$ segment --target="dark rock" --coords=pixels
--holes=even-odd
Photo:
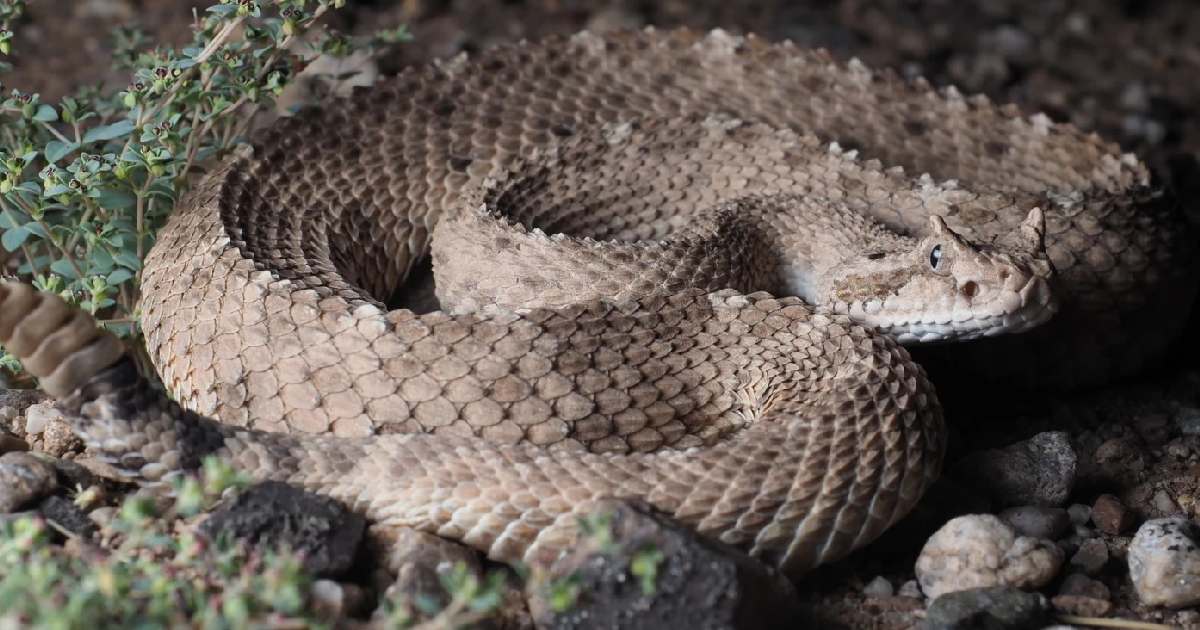
[[[1022,506],[1005,510],[999,514],[1000,518],[1014,528],[1021,535],[1052,540],[1056,540],[1067,534],[1071,526],[1071,519],[1065,509],[1037,506]]]
[[[1091,516],[1093,523],[1103,532],[1113,535],[1119,534],[1132,528],[1135,521],[1133,513],[1124,506],[1118,498],[1110,494],[1101,494],[1093,504]]]
[[[1092,576],[1099,574],[1108,562],[1110,555],[1107,545],[1102,539],[1092,538],[1081,543],[1069,562],[1071,566],[1087,575]]]
[[[530,607],[539,628],[644,628],[693,630],[727,628],[803,628],[793,587],[782,575],[729,546],[702,537],[641,503],[604,502],[593,512],[612,535],[584,536],[575,550],[555,563],[548,574],[530,584]],[[547,598],[551,583],[572,575],[580,595],[565,611],[555,612]]]
[[[334,500],[314,495],[281,482],[264,482],[253,486],[240,493],[233,501],[215,511],[199,528],[199,533],[212,542],[225,535],[230,541],[242,541],[254,546],[273,549],[286,548],[302,554],[305,569],[320,576],[333,577],[343,573],[352,566],[365,531],[366,520]]]
[[[0,455],[10,452],[29,451],[29,445],[23,440],[7,432],[0,430]]]
[[[1059,506],[1066,502],[1075,483],[1078,460],[1065,432],[1045,432],[1002,449],[983,451],[966,457],[958,467],[958,472],[994,496],[997,501],[1007,506],[1033,505],[1048,506]]]
[[[13,512],[33,503],[53,492],[58,486],[54,466],[29,453],[23,452],[11,452],[0,456],[0,513]]]
[[[1142,474],[1146,467],[1145,460],[1146,455],[1141,447],[1134,439],[1126,438],[1115,438],[1102,443],[1092,455],[1104,483],[1123,487],[1130,485],[1140,479]]]
[[[1048,603],[1045,597],[1037,593],[1028,593],[1012,587],[1000,586],[973,589],[949,593],[935,599],[927,608],[924,630],[1038,630],[1048,623]]]
[[[97,526],[86,513],[73,502],[60,496],[49,496],[39,504],[38,511],[45,519],[57,528],[65,532],[84,538],[91,538],[97,531]]]

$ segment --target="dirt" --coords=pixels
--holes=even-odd
[[[587,2],[580,0],[375,1],[357,1],[330,20],[334,27],[357,34],[406,22],[416,37],[384,58],[384,70],[487,47],[494,43],[582,29],[684,25],[700,29],[718,27],[827,48],[840,58],[857,56],[869,64],[982,93],[1102,134],[1149,161],[1159,182],[1174,188],[1190,216],[1200,224],[1200,8],[1193,1],[939,0],[848,0],[837,2],[680,0]],[[1045,430],[1068,430],[1082,461],[1072,502],[1090,504],[1100,493],[1114,493],[1143,520],[1173,509],[1200,517],[1200,365],[1194,350],[1200,343],[1196,325],[1158,369],[1134,382],[1055,400],[1027,400],[999,412],[950,414],[959,425],[955,451],[960,454],[1014,442]],[[100,77],[124,83],[107,68],[108,32],[115,25],[137,21],[158,41],[175,45],[187,40],[193,7],[210,3],[181,0],[79,0],[69,3],[31,2],[32,20],[17,33],[15,71],[4,78],[6,86],[36,91],[49,100]],[[912,577],[913,560],[925,535],[962,505],[953,492],[932,499],[912,523],[844,562],[822,570],[799,586],[826,628],[898,629],[914,627],[922,617],[923,603],[906,597],[866,597],[860,589],[878,574],[887,577],[896,588]],[[1113,592],[1113,616],[1200,627],[1200,614],[1143,609],[1133,596],[1120,557],[1131,533],[1103,536],[1117,558],[1100,577]]]

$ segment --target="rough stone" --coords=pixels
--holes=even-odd
[[[937,598],[927,608],[924,630],[1038,630],[1046,625],[1049,609],[1047,599],[1039,593],[1027,593],[1010,586],[995,586],[950,592]]]
[[[1185,518],[1164,518],[1147,521],[1138,530],[1129,546],[1127,557],[1131,581],[1140,600],[1147,605],[1177,608],[1200,605],[1200,527]]]
[[[1135,519],[1133,513],[1124,506],[1118,498],[1110,494],[1101,494],[1092,506],[1091,518],[1093,522],[1101,531],[1113,535],[1119,534],[1132,528]]]
[[[55,457],[60,457],[73,452],[82,452],[84,448],[84,443],[74,432],[66,421],[61,416],[57,418],[51,418],[46,424],[42,433],[42,450]]]
[[[953,591],[989,586],[1008,585],[1020,588],[1039,588],[1052,580],[1063,563],[1064,552],[1051,541],[1020,536],[1008,525],[993,515],[969,515],[950,520],[927,541],[916,562],[916,573],[924,593],[932,599]]]
[[[998,515],[1001,519],[1014,528],[1019,535],[1054,540],[1066,535],[1071,526],[1071,520],[1067,511],[1061,508],[1055,508],[1039,506],[1021,506],[1005,510]]]
[[[199,534],[212,541],[222,535],[257,546],[276,549],[285,547],[302,554],[305,568],[315,575],[329,577],[340,575],[351,567],[365,531],[365,519],[334,500],[308,493],[287,484],[276,482],[264,482],[247,488],[232,501],[215,511],[199,528]]]
[[[1006,506],[1036,505],[1047,506],[1061,506],[1067,499],[1075,483],[1078,458],[1065,432],[1045,432],[1002,449],[983,451],[965,458],[958,470],[976,485],[987,490],[998,501]]]
[[[530,584],[530,609],[539,628],[654,628],[691,630],[725,628],[803,628],[793,586],[777,572],[733,548],[701,536],[639,502],[608,502],[599,505],[594,515],[610,515],[611,543],[605,546],[597,537],[584,535],[574,550],[554,564],[548,574]],[[567,612],[555,614],[544,597],[549,581],[573,574],[579,586],[579,597]],[[654,566],[653,575],[643,572],[639,578],[631,573],[636,559],[639,567]]]
[[[1092,538],[1081,543],[1069,562],[1070,566],[1090,576],[1094,576],[1100,573],[1109,560],[1109,549],[1102,539]]]
[[[58,485],[54,466],[29,453],[23,452],[11,452],[0,456],[0,513],[8,513],[16,511],[35,502],[56,490]]]

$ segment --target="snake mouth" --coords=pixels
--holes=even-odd
[[[1025,332],[1045,323],[1058,311],[1058,305],[1047,278],[1032,274],[1019,289],[1004,292],[1006,299],[993,299],[986,306],[967,311],[948,312],[943,316],[932,316],[929,311],[915,312],[908,319],[903,316],[870,318],[879,321],[866,321],[878,330],[907,345],[964,341]]]

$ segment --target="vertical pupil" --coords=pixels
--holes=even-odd
[[[937,245],[930,251],[930,262],[931,266],[935,269],[937,268],[940,262],[941,256],[941,246]]]

